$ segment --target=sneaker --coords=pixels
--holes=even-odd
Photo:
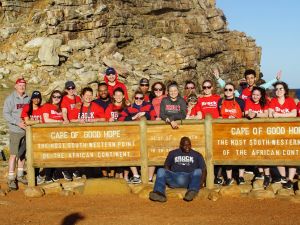
[[[8,186],[10,190],[17,190],[18,188],[17,189],[17,184],[15,178],[14,180],[10,180],[10,178],[7,183],[8,183]]]
[[[65,180],[70,181],[72,181],[72,177],[68,171],[62,171],[63,176]]]
[[[166,196],[163,194],[159,192],[155,192],[153,191],[149,193],[149,199],[153,201],[164,202],[168,201],[167,200]]]
[[[55,182],[59,181],[60,177],[60,175],[57,170],[55,170],[52,177],[52,180]]]
[[[239,177],[237,181],[238,184],[240,185],[245,184],[245,182],[244,177]]]
[[[283,183],[281,184],[287,183],[287,181],[286,177],[276,177],[278,178],[273,178],[272,181],[272,183]]]
[[[222,185],[223,183],[223,182],[222,178],[218,177],[215,177],[214,182],[214,184],[218,185]]]
[[[288,189],[292,189],[293,187],[293,182],[290,180],[288,180],[286,184],[285,182],[282,186],[284,187],[282,188]]]
[[[187,191],[183,199],[183,200],[187,201],[191,201],[197,196],[198,192],[192,190],[188,190],[190,191]]]
[[[280,180],[281,178],[280,183],[284,184],[288,182],[287,178],[285,177],[281,177]]]
[[[79,171],[77,170],[73,172],[73,178],[76,179],[80,179],[82,177]]]
[[[233,184],[234,183],[234,179],[232,178],[228,179],[227,179],[224,185],[227,186],[229,186]]]
[[[264,180],[264,176],[263,173],[260,173],[255,176],[255,180]]]
[[[54,182],[52,179],[52,177],[47,177],[46,175],[45,179],[45,183],[48,184]]]
[[[265,176],[264,177],[263,185],[265,189],[266,188],[270,185],[270,175],[267,175]]]
[[[29,184],[28,183],[27,178],[26,180],[25,176],[17,176],[17,181],[25,185]]]
[[[36,177],[37,186],[38,185],[40,185],[44,183],[45,181],[45,179],[39,175]]]
[[[136,177],[134,176],[130,178],[129,181],[130,183],[135,184],[140,184],[141,182],[141,178],[140,177]]]

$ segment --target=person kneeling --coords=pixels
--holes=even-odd
[[[157,173],[154,189],[149,195],[149,199],[153,201],[166,202],[167,199],[165,193],[166,185],[172,188],[188,188],[184,198],[185,201],[192,201],[197,195],[199,191],[203,176],[202,175],[206,168],[205,162],[201,154],[192,149],[191,148],[191,140],[187,137],[182,137],[180,141],[180,148],[170,151],[165,161],[164,168],[160,168]]]

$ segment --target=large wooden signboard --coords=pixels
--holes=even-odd
[[[83,126],[47,127],[32,127],[32,147],[33,151],[32,156],[34,165],[41,165],[45,164],[49,165],[62,163],[66,166],[71,165],[76,166],[89,164],[92,165],[104,163],[123,163],[130,162],[139,164],[140,160],[140,128],[138,124],[134,126],[102,126]]]
[[[186,125],[181,125],[179,129],[171,129],[170,126],[162,125],[153,125],[147,127],[147,144],[148,156],[149,164],[162,164],[167,156],[168,152],[179,147],[180,140],[184,135],[190,138],[192,142],[192,148],[197,151],[199,151],[205,157],[205,143],[204,124],[196,124],[190,125]],[[157,163],[152,163],[155,161]]]
[[[254,123],[213,123],[212,126],[213,133],[212,138],[213,160],[215,164],[227,164],[236,165],[240,164],[257,165],[280,165],[281,162],[285,165],[300,165],[300,122],[256,122]]]

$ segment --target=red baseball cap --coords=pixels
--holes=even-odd
[[[22,83],[26,84],[26,82],[24,78],[20,78],[16,80],[16,84],[18,84]]]

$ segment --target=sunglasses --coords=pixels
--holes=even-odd
[[[135,100],[143,100],[145,98],[143,97],[135,97]]]
[[[192,99],[188,99],[188,102],[195,103],[197,103],[197,99],[193,98]]]
[[[149,87],[149,84],[140,84],[140,86],[145,87]]]
[[[202,86],[202,87],[204,90],[207,89],[211,89],[212,86]]]
[[[164,89],[160,88],[154,88],[154,91],[162,91]]]
[[[195,87],[185,87],[185,89],[195,89]]]
[[[282,88],[276,88],[276,91],[281,91],[285,89],[281,87]]]
[[[52,98],[61,99],[61,96],[52,96]]]
[[[225,88],[224,91],[228,91],[232,92],[233,90],[234,89],[228,88],[229,89]]]
[[[67,90],[74,90],[76,88],[74,87],[68,87]]]

